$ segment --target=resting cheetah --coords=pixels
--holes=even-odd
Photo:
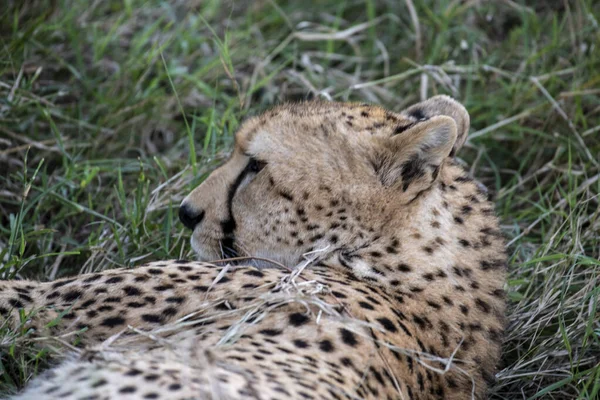
[[[180,208],[180,220],[193,231],[192,245],[202,261],[232,256],[237,264],[176,261],[156,262],[131,270],[119,269],[49,282],[12,281],[0,283],[0,313],[12,323],[19,323],[18,309],[30,310],[26,324],[36,335],[60,335],[77,330],[84,349],[34,381],[17,399],[441,399],[484,398],[498,359],[505,312],[504,286],[506,262],[503,239],[485,190],[456,163],[453,156],[466,140],[470,120],[465,108],[447,96],[436,96],[396,114],[371,105],[315,102],[280,106],[244,123],[237,134],[232,157],[186,197]],[[296,266],[292,273],[284,266]]]

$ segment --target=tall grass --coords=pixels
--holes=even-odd
[[[71,0],[5,0],[0,12],[0,278],[48,279],[117,267],[128,267],[155,259],[192,257],[186,233],[176,219],[176,208],[183,196],[206,177],[229,151],[233,133],[245,117],[278,102],[316,98],[373,102],[397,110],[430,95],[446,92],[464,103],[472,115],[472,135],[461,155],[474,174],[492,190],[509,244],[510,264],[510,320],[493,399],[595,399],[600,391],[600,221],[599,217],[600,169],[600,3],[590,0],[526,2],[512,0],[459,2],[450,0],[360,1],[291,1],[109,0],[88,2]],[[0,325],[0,395],[14,392],[46,365],[52,346],[33,345],[24,329],[12,330]]]

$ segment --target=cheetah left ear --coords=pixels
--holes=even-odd
[[[421,122],[415,122],[401,133],[385,138],[376,138],[376,149],[372,163],[382,184],[389,187],[396,187],[404,193],[407,200],[411,201],[433,184],[437,177],[444,160],[449,156],[457,140],[457,128],[455,120],[451,117],[438,115]]]
[[[467,138],[470,125],[470,117],[464,106],[449,96],[443,95],[439,95],[430,98],[424,101],[411,106],[400,113],[404,117],[415,122],[427,120],[435,116],[447,116],[453,119],[456,124],[457,132],[457,138],[450,154],[452,158],[456,153],[464,144]]]

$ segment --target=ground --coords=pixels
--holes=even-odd
[[[160,259],[192,257],[185,229],[177,223],[176,211],[182,196],[203,180],[231,147],[232,134],[241,119],[279,101],[318,96],[378,103],[396,111],[430,94],[449,93],[465,104],[472,116],[472,134],[460,156],[490,189],[508,239],[509,267],[508,293],[510,326],[492,398],[594,398],[599,393],[597,283],[599,266],[598,177],[598,75],[600,61],[597,49],[599,5],[592,1],[538,2],[527,7],[511,1],[458,3],[450,1],[360,2],[356,3],[314,2],[319,14],[293,3],[236,2],[234,7],[220,7],[220,2],[95,2],[93,6],[67,1],[12,2],[0,13],[3,56],[0,74],[0,168],[7,172],[0,177],[0,242],[3,277],[26,277],[46,280]],[[24,331],[2,328],[2,394],[11,393],[24,385],[45,363],[52,341],[41,352]]]

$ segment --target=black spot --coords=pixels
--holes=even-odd
[[[385,328],[385,329],[391,332],[397,332],[397,328],[396,327],[392,321],[386,317],[383,317],[375,319]]]
[[[93,388],[97,388],[102,386],[108,383],[105,379],[101,379],[91,384],[92,389]]]
[[[505,268],[506,267],[506,263],[502,260],[491,260],[489,261],[481,261],[480,264],[480,268],[485,271],[486,270],[492,269]]]
[[[168,317],[169,317],[173,316],[177,314],[177,309],[176,309],[173,307],[167,307],[162,311],[162,315]]]
[[[149,268],[151,269],[147,269],[147,272],[153,275],[157,275],[165,273],[164,272],[163,270],[156,268]]]
[[[415,322],[419,327],[422,330],[426,328],[428,324],[427,325],[428,319],[427,321],[425,317],[416,316],[418,315],[413,315],[413,322]]]
[[[147,374],[149,375],[145,375],[144,378],[146,381],[150,381],[150,382],[158,380],[161,377],[157,374]]]
[[[459,241],[460,245],[462,245],[464,247],[468,247],[470,246],[470,242],[469,241],[464,239],[460,239]]]
[[[141,294],[141,291],[135,287],[131,286],[127,286],[123,288],[123,290],[127,296],[136,296]]]
[[[372,365],[370,368],[371,373],[372,372],[376,379],[380,384],[380,385],[385,386],[385,381],[384,383],[383,377]]]
[[[424,383],[423,376],[421,372],[417,372],[417,379],[419,387],[419,388],[422,392],[424,389]]]
[[[165,299],[166,302],[171,303],[180,304],[184,302],[185,301],[185,297],[181,296],[173,296]]]
[[[126,324],[125,323],[125,319],[119,316],[115,316],[113,317],[109,317],[104,319],[101,323],[102,326],[110,327],[110,328],[122,325]]]
[[[259,277],[264,277],[264,273],[258,270],[256,270],[252,269],[252,270],[245,271],[244,274],[245,275]]]
[[[34,300],[31,297],[23,293],[18,293],[19,298],[27,302],[31,302]],[[16,290],[18,290],[17,288]]]
[[[324,340],[319,343],[319,347],[322,351],[327,353],[332,352],[334,351],[334,347],[330,340]]]
[[[23,306],[24,306],[22,302],[16,299],[10,299],[9,298],[8,303],[15,308],[23,308]]]
[[[279,190],[278,193],[278,195],[291,202],[294,200],[293,196],[289,193],[282,190]]]
[[[282,332],[281,330],[275,329],[265,329],[258,332],[264,335],[273,337],[274,336],[280,335]]]
[[[481,324],[477,322],[473,323],[470,323],[469,325],[469,329],[473,331],[481,331],[483,329]]]
[[[347,357],[342,357],[340,360],[341,364],[347,367],[352,367],[353,365],[352,360]]]
[[[437,310],[438,310],[442,307],[440,305],[432,301],[428,300],[427,299],[427,304],[431,307]]]
[[[82,295],[82,292],[77,290],[73,290],[66,293],[62,296],[63,300],[67,301],[68,302],[74,301]]]
[[[306,341],[299,339],[295,339],[293,342],[294,345],[298,348],[308,348],[309,346],[309,345]]]
[[[133,393],[137,390],[135,386],[126,386],[119,389],[119,393],[126,394]]]
[[[92,275],[82,281],[84,283],[90,283],[95,281],[101,279],[102,275],[100,274],[95,274],[93,275]]]
[[[103,302],[106,303],[120,303],[121,299],[122,298],[116,297],[106,297]]]
[[[175,288],[174,287],[174,286],[170,284],[165,284],[163,285],[155,286],[153,289],[157,291],[164,291]]]
[[[174,383],[170,385],[169,384],[168,389],[171,391],[177,391],[181,389],[182,387],[181,385],[177,383]]]
[[[317,234],[309,238],[310,241],[314,243],[315,242],[318,240],[322,239],[324,237],[323,234]]]
[[[96,303],[96,300],[92,299],[90,299],[81,304],[80,307],[82,309],[84,309]]]
[[[366,299],[373,303],[377,305],[381,305],[381,302],[380,302],[376,299],[371,296],[366,296]],[[368,288],[372,290],[370,291],[376,292],[370,288]]]
[[[464,220],[460,217],[456,216],[455,215],[454,220],[457,224],[463,224],[464,222]]]
[[[289,316],[289,321],[292,326],[299,326],[303,325],[309,321],[309,317],[301,313],[294,313]]]
[[[467,315],[469,311],[469,307],[463,304],[462,303],[459,307],[461,311],[464,315]]]
[[[412,271],[412,268],[406,264],[402,263],[396,267],[399,271],[404,272],[408,272]]]
[[[59,287],[63,286],[76,280],[74,279],[70,279],[66,280],[58,281],[53,284],[52,283],[52,288],[55,289]],[[92,279],[90,278],[89,278],[87,279]],[[99,277],[98,278],[99,280]]]
[[[435,279],[433,274],[431,273],[425,273],[427,274],[423,274],[423,278],[427,280],[428,281],[433,281]]]
[[[119,283],[119,282],[123,281],[123,277],[117,276],[113,277],[112,277],[106,280],[105,283],[110,284],[115,283]]]
[[[485,313],[489,313],[491,309],[490,305],[486,302],[483,300],[479,298],[476,298],[475,301],[476,306],[482,311]]]
[[[356,335],[352,332],[348,330],[345,328],[340,328],[341,337],[343,342],[348,345],[354,347],[358,344],[358,340],[356,339]]]
[[[162,322],[162,319],[160,315],[154,314],[142,314],[141,318],[142,318],[143,321],[153,323],[158,323]]]

